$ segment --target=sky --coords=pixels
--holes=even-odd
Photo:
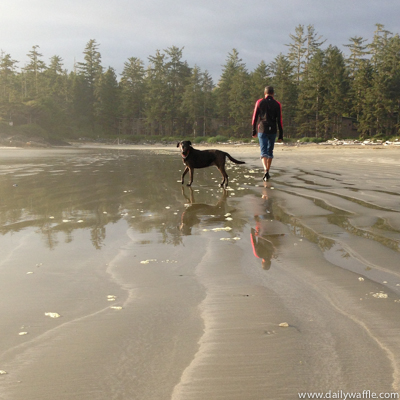
[[[99,46],[103,68],[113,67],[119,76],[127,60],[131,57],[140,58],[148,66],[148,57],[173,46],[183,49],[182,61],[187,61],[190,67],[198,66],[202,71],[208,70],[217,84],[229,53],[235,48],[250,73],[262,62],[271,63],[280,53],[287,54],[290,35],[295,33],[295,27],[313,25],[316,32],[327,40],[323,46],[334,45],[346,53],[344,44],[348,44],[351,37],[359,36],[372,41],[376,23],[383,24],[385,28],[394,34],[400,34],[400,0],[394,0],[185,0],[0,0],[0,49],[18,62],[17,67],[22,68],[28,61],[27,53],[37,44],[46,64],[54,54],[61,57],[67,70],[73,70],[74,62],[82,62],[84,49],[89,40],[95,39]]]

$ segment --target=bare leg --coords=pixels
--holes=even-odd
[[[272,158],[267,158],[267,166],[266,170],[269,171],[272,163]]]
[[[268,169],[268,160],[270,160],[266,157],[262,157],[261,159],[263,167],[264,167],[264,173],[266,173]]]
[[[269,175],[269,171],[271,166],[272,160],[272,158],[266,157],[262,157],[262,162],[264,169],[264,175],[263,179],[264,181],[268,180],[270,176]]]

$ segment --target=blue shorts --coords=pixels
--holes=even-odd
[[[260,133],[259,131],[258,136],[261,153],[261,158],[273,158],[273,151],[277,133]]]

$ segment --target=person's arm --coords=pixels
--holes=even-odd
[[[253,227],[252,229],[251,227],[251,232],[250,234],[251,238],[251,242],[254,256],[258,258],[260,258],[258,254],[257,255],[256,245],[257,247],[256,232]]]
[[[280,103],[278,102],[277,102],[279,106],[278,116],[277,120],[279,133],[278,140],[280,143],[283,139],[283,132],[282,115],[282,107]]]
[[[255,107],[253,112],[252,125],[252,136],[255,137],[257,136],[257,125],[260,113],[259,104],[262,99],[261,99],[256,102]]]

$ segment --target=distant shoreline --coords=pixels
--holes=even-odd
[[[276,143],[274,148],[278,150],[302,148],[311,149],[331,149],[335,148],[346,149],[389,149],[400,148],[400,142],[394,142],[391,144],[370,142],[372,143],[365,144],[367,143],[340,143],[336,144],[332,143],[310,143],[304,142],[300,143],[282,143],[284,144]],[[87,142],[83,143],[79,142],[71,142],[72,147],[87,148],[104,148],[127,149],[139,149],[141,148],[146,149],[150,148],[154,149],[159,148],[165,149],[166,148],[176,148],[175,144],[167,143],[150,143],[128,144],[110,144],[91,142]],[[193,144],[193,147],[202,148],[219,147],[237,149],[259,149],[259,145],[256,143],[242,143],[238,142],[236,143],[216,143],[212,144],[204,143]]]
[[[176,148],[176,144],[171,142],[158,142],[144,141],[136,143],[118,143],[83,140],[81,141],[74,140],[68,141],[61,140],[57,141],[47,141],[43,139],[32,139],[28,140],[10,140],[10,145],[5,145],[4,140],[0,144],[0,149],[28,149],[81,148],[97,148],[126,150],[131,149],[157,149]],[[274,148],[278,151],[281,150],[306,149],[313,150],[338,148],[343,149],[393,149],[400,148],[400,141],[387,142],[366,140],[362,142],[355,140],[339,140],[335,139],[320,143],[306,142],[294,142],[276,143]],[[208,142],[193,143],[193,146],[199,148],[216,148],[221,147],[225,149],[231,148],[236,150],[239,149],[259,149],[258,142],[248,143],[238,141],[234,142],[229,142],[207,143]]]

